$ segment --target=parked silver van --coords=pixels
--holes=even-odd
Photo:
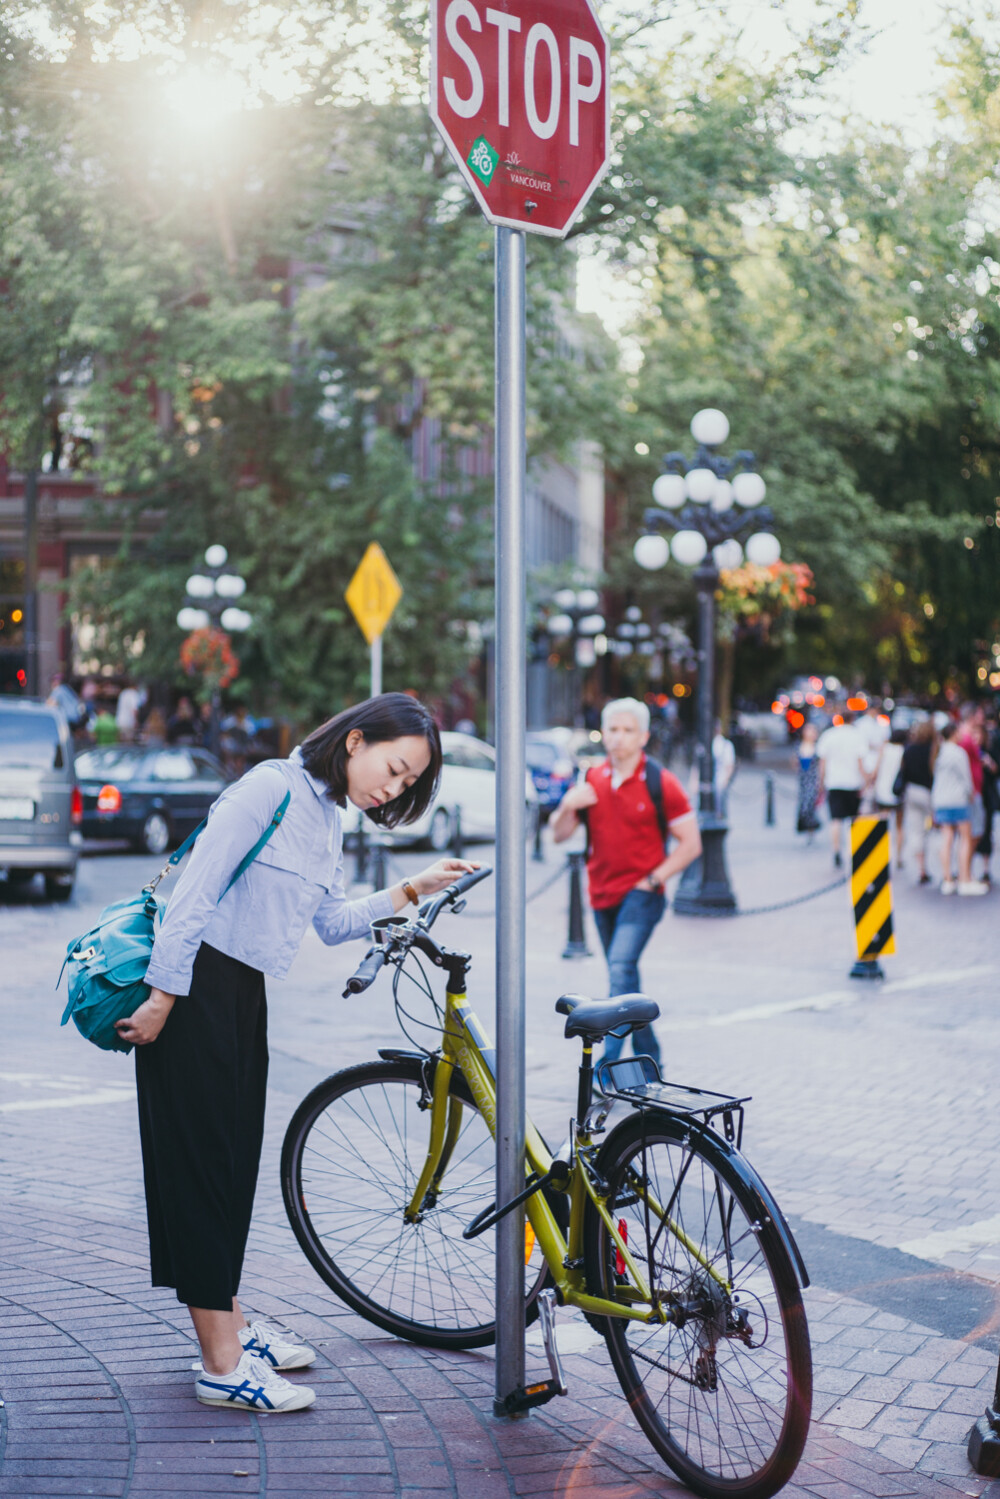
[[[36,701],[0,697],[0,870],[6,871],[9,882],[29,882],[37,872],[44,876],[47,898],[65,902],[71,895],[81,846],[82,798],[75,776],[72,740],[69,729],[60,711]]]

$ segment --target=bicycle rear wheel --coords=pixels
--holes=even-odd
[[[811,1407],[812,1372],[808,1332],[796,1275],[785,1247],[738,1157],[719,1140],[665,1113],[627,1119],[604,1143],[596,1165],[608,1186],[607,1207],[645,1279],[652,1279],[659,1302],[672,1320],[665,1324],[605,1318],[604,1329],[612,1362],[636,1418],[659,1455],[690,1488],[709,1499],[768,1499],[791,1478],[805,1444]],[[612,1298],[626,1280],[624,1261],[603,1221],[591,1206],[586,1229],[587,1280],[598,1294]]]
[[[418,1223],[408,1224],[403,1217],[425,1163],[430,1123],[423,1064],[416,1059],[372,1063],[348,1069],[325,1080],[304,1099],[286,1129],[280,1173],[286,1211],[299,1244],[320,1276],[355,1311],[390,1333],[426,1345],[447,1348],[482,1347],[495,1341],[495,1236],[492,1229],[467,1242],[461,1232],[478,1212],[495,1199],[495,1143],[460,1073],[453,1073],[450,1097],[463,1105],[461,1127],[435,1203],[426,1207]],[[525,1285],[528,1321],[537,1315],[536,1297],[546,1281],[547,1267],[532,1234],[526,1237]],[[433,1063],[427,1063],[428,1084],[433,1075]]]

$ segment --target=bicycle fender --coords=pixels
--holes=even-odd
[[[764,1214],[772,1221],[787,1252],[801,1288],[806,1289],[811,1283],[803,1257],[791,1230],[773,1195],[757,1171],[743,1154],[733,1145],[715,1135],[712,1142],[730,1157],[737,1159],[759,1201]]]

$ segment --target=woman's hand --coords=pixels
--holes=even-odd
[[[434,894],[445,888],[461,875],[481,868],[480,863],[452,858],[443,858],[418,874],[410,877],[409,882],[421,896]]]
[[[123,1040],[134,1045],[144,1045],[155,1041],[169,1016],[176,997],[156,988],[151,988],[149,998],[130,1016],[115,1022],[115,1029]]]

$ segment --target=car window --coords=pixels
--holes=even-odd
[[[37,712],[7,711],[0,710],[0,766],[46,770],[63,768],[64,760],[58,720],[55,714]]]
[[[551,770],[554,766],[558,757],[558,752],[555,746],[546,741],[532,740],[526,740],[526,759],[528,766],[542,770]]]
[[[189,754],[185,751],[175,751],[173,752],[162,752],[156,755],[152,767],[152,778],[161,781],[178,782],[196,778],[195,766]]]
[[[100,749],[88,750],[78,753],[75,760],[78,779],[87,780],[112,780],[121,782],[134,780],[139,776],[146,757],[125,749],[110,747]]]
[[[442,754],[442,762],[444,766],[463,767],[468,763],[464,747],[455,747],[453,748],[444,748]]]
[[[199,778],[223,779],[223,774],[220,766],[206,753],[193,750],[192,755]]]
[[[494,772],[495,766],[493,759],[484,751],[473,745],[465,746],[466,764],[469,768]]]

